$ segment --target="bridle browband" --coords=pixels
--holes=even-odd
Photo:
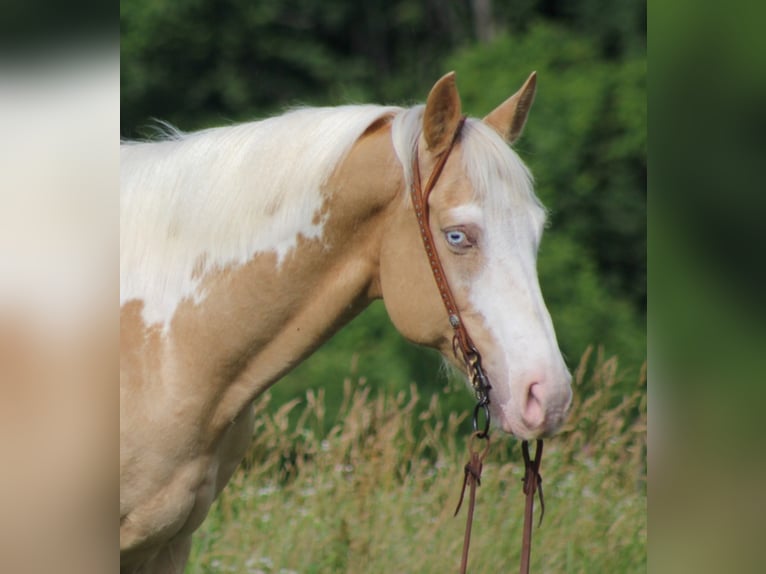
[[[482,367],[481,356],[464,325],[437,251],[430,225],[428,200],[461,133],[466,120],[464,115],[458,123],[448,147],[438,157],[424,188],[421,183],[417,143],[413,159],[411,196],[421,235],[431,269],[453,330],[453,353],[464,361],[477,402],[474,408],[472,422],[474,431],[470,445],[471,457],[465,468],[465,474],[459,502],[455,514],[456,516],[462,504],[466,486],[470,485],[469,507],[461,563],[461,574],[466,573],[468,553],[475,503],[476,488],[480,483],[483,461],[489,449],[490,405],[489,391],[492,387]],[[535,459],[530,459],[528,441],[522,441],[522,452],[525,465],[525,474],[523,480],[523,490],[525,497],[524,525],[520,569],[521,574],[529,574],[534,496],[538,492],[542,511],[540,518],[541,523],[544,512],[542,481],[539,471],[542,454],[543,442],[538,438]],[[487,444],[481,452],[473,448],[473,439],[486,439]],[[479,414],[483,409],[485,421],[483,428],[479,431]]]

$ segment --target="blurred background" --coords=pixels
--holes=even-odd
[[[332,105],[369,102],[409,106],[424,101],[432,84],[446,72],[455,69],[465,112],[480,118],[515,91],[533,69],[538,72],[538,94],[524,134],[515,147],[536,178],[536,191],[552,214],[539,257],[539,276],[563,352],[573,370],[589,345],[619,359],[619,378],[633,389],[646,355],[646,3],[640,0],[612,3],[608,10],[598,1],[521,0],[513,2],[486,0],[326,0],[320,3],[313,0],[132,0],[121,5],[121,134],[123,138],[153,137],[157,120],[168,121],[184,131],[267,117],[297,105]],[[422,394],[456,392],[444,398],[452,409],[470,409],[470,394],[446,378],[437,355],[407,344],[390,325],[382,305],[375,304],[272,390],[276,406],[310,388],[326,386],[328,409],[341,400],[343,376],[365,380],[375,389],[404,390],[414,381]]]

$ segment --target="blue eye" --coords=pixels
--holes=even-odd
[[[445,232],[446,239],[449,244],[455,247],[465,247],[469,246],[469,242],[465,233],[465,232],[458,230],[450,230]]]

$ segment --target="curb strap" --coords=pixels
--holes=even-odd
[[[481,364],[481,357],[464,325],[452,292],[447,281],[446,274],[438,255],[430,226],[428,198],[439,178],[461,132],[466,119],[464,115],[460,120],[448,148],[438,157],[424,188],[422,187],[417,147],[413,159],[413,180],[411,188],[412,201],[424,246],[435,281],[448,314],[449,321],[454,331],[453,340],[453,351],[457,357],[462,359],[466,365],[469,377],[477,399],[473,415],[473,431],[479,431],[479,413],[483,409],[485,421],[483,429],[480,434],[480,438],[488,438],[490,422],[489,403],[489,393],[491,386]]]
[[[477,431],[472,435],[470,445],[470,458],[465,467],[464,479],[458,504],[454,516],[457,516],[463,502],[466,486],[470,484],[469,503],[461,562],[460,574],[465,574],[466,572],[475,504],[476,488],[481,485],[480,480],[484,460],[488,452],[490,444],[489,436],[481,437],[481,433]],[[480,453],[474,449],[474,438],[486,438],[487,443],[483,451]]]
[[[542,522],[545,509],[542,485],[542,478],[539,472],[543,450],[543,441],[538,439],[536,443],[536,451],[534,460],[530,458],[528,441],[522,441],[522,451],[525,467],[525,474],[523,480],[523,491],[525,495],[525,503],[524,524],[520,570],[520,574],[528,574],[530,565],[534,499],[535,493],[539,492],[541,511],[538,528]]]

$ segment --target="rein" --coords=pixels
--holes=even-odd
[[[466,572],[477,487],[480,483],[483,462],[488,452],[490,444],[489,429],[490,425],[489,396],[491,386],[482,366],[481,357],[464,325],[436,248],[430,225],[428,199],[439,178],[461,132],[466,119],[463,115],[457,126],[449,146],[438,158],[424,188],[422,186],[418,158],[418,151],[416,146],[413,162],[413,181],[411,189],[411,196],[421,235],[431,269],[454,332],[452,344],[454,353],[464,361],[477,402],[474,408],[472,420],[473,430],[469,448],[470,458],[464,469],[465,473],[460,496],[455,515],[460,511],[466,487],[470,485],[469,504],[461,563],[461,574]],[[525,474],[523,480],[523,491],[525,495],[525,507],[520,574],[529,574],[533,515],[535,493],[539,492],[541,512],[538,528],[542,520],[545,510],[542,487],[542,479],[539,472],[544,442],[538,438],[534,460],[530,458],[528,441],[522,441],[522,450],[525,466]],[[474,445],[475,439],[484,439],[487,443],[482,451],[476,450]],[[484,415],[484,425],[479,431],[479,418],[482,411]]]

